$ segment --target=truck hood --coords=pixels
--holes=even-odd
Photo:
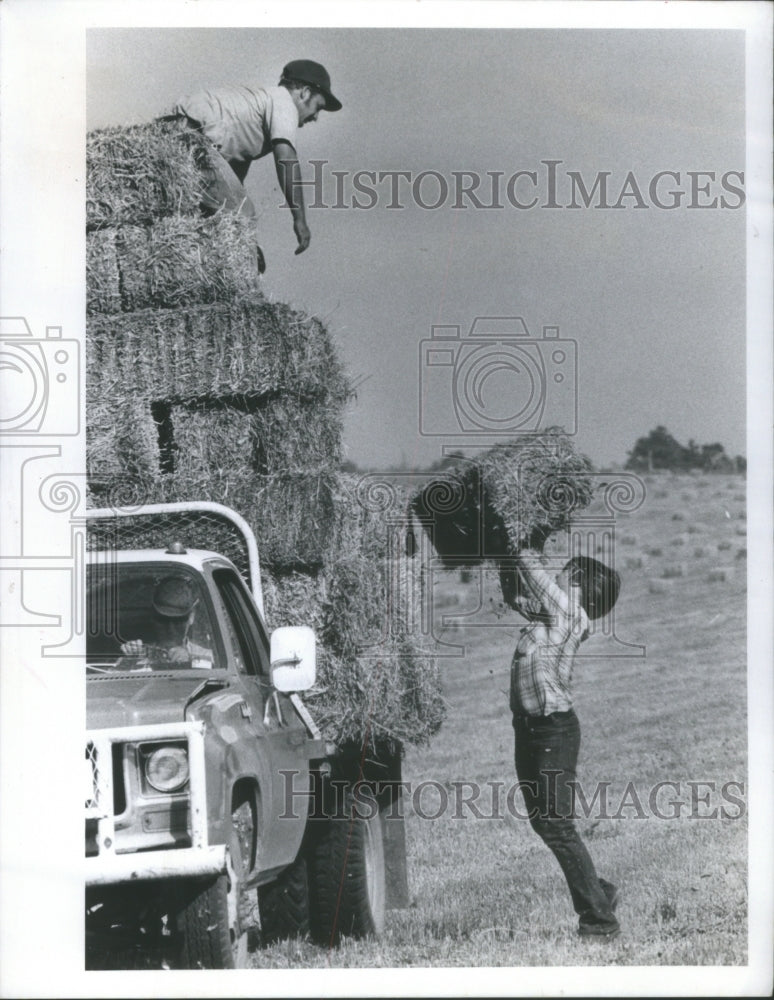
[[[89,677],[87,681],[87,728],[92,729],[109,728],[184,721],[184,706],[193,693],[207,680],[221,680],[225,687],[228,682],[226,677],[202,677],[201,672],[194,675],[187,672],[183,674],[146,675],[129,677],[125,675]]]

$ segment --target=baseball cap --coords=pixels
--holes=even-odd
[[[161,616],[171,618],[184,618],[188,616],[196,603],[196,594],[192,585],[187,579],[177,576],[171,576],[165,578],[157,585],[153,595],[153,608]]]
[[[319,63],[309,60],[295,60],[287,64],[282,71],[282,78],[297,80],[311,85],[321,92],[326,100],[325,110],[332,112],[341,109],[342,104],[331,92],[331,83],[329,75],[325,68]]]

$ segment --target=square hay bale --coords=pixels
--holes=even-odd
[[[161,217],[173,215],[199,215],[203,183],[202,171],[209,161],[211,145],[202,135],[172,122],[160,121],[126,127],[114,127],[91,131],[87,135],[86,158],[86,218],[87,230],[124,225],[148,225]]]
[[[445,712],[437,660],[423,652],[417,633],[412,631],[408,606],[421,603],[418,560],[395,551],[389,533],[378,529],[383,517],[365,517],[355,510],[348,537],[329,556],[321,570],[313,574],[275,572],[264,567],[264,598],[268,625],[311,623],[318,635],[318,679],[314,690],[305,698],[327,737],[338,742],[377,743],[386,739],[424,745],[441,725]],[[339,502],[346,502],[346,487],[340,482]]]
[[[570,523],[574,513],[588,506],[593,496],[590,460],[576,451],[570,439],[559,429],[552,428],[539,433],[527,434],[506,444],[500,444],[473,458],[461,460],[456,467],[433,476],[411,499],[412,510],[425,527],[440,558],[446,566],[458,565],[461,560],[470,565],[507,556],[523,545],[533,530],[539,528],[548,532],[562,529]]]
[[[334,467],[340,464],[342,456],[343,419],[346,402],[342,396],[323,393],[312,400],[286,394],[264,398],[251,412],[252,446],[250,460],[252,466],[258,473],[269,474]]]
[[[260,476],[248,470],[236,471],[224,470],[220,475],[202,469],[163,475],[159,482],[163,500],[173,502],[188,500],[207,500],[224,504],[236,510],[247,520],[256,536],[262,563],[277,572],[295,569],[313,570],[321,566],[334,542],[339,520],[335,506],[335,475],[329,472]]]
[[[255,223],[233,213],[222,212],[209,219],[174,214],[147,227],[129,226],[99,230],[87,235],[87,313],[113,313],[121,310],[129,312],[152,307],[176,308],[181,306],[229,300],[258,292],[260,287],[257,265]]]
[[[93,396],[99,396],[105,385],[121,387],[124,394],[172,402],[221,401],[286,392],[299,397],[346,401],[352,392],[326,327],[319,321],[257,295],[243,297],[233,302],[173,309],[145,310],[114,315],[92,315],[87,321],[87,374]]]
[[[159,453],[157,428],[149,406],[141,399],[123,398],[113,399],[109,393],[100,400],[93,401],[89,408],[89,417],[86,432],[87,475],[95,479],[125,477],[127,483],[157,477],[159,473]]]

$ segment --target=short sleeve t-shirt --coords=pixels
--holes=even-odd
[[[252,89],[246,86],[225,86],[214,90],[203,90],[180,100],[173,109],[173,113],[185,115],[198,123],[207,137],[229,162],[243,162],[261,158],[270,152],[274,141],[283,140],[294,146],[298,124],[298,111],[288,90],[284,87],[276,86],[263,89]]]

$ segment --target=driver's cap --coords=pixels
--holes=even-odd
[[[179,576],[170,576],[162,580],[156,587],[153,597],[153,608],[161,616],[171,618],[186,618],[196,605],[196,594],[193,586],[189,580]]]

